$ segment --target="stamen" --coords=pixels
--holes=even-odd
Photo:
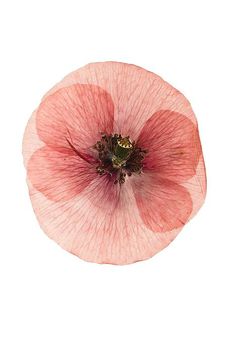
[[[143,166],[143,160],[147,151],[140,148],[136,146],[135,142],[131,141],[129,136],[123,137],[119,134],[108,135],[102,132],[101,136],[101,140],[94,145],[94,149],[98,152],[98,156],[99,164],[96,168],[98,174],[101,175],[108,174],[116,177],[114,182],[115,184],[119,183],[120,185],[124,183],[126,176],[130,177],[133,173],[140,174],[142,170]]]

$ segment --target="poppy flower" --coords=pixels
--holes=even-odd
[[[65,249],[85,260],[100,263],[125,264],[149,258],[167,246],[198,210],[204,201],[206,190],[206,180],[204,163],[196,118],[187,99],[177,90],[155,74],[133,65],[113,62],[90,64],[70,74],[47,93],[29,121],[24,135],[23,152],[31,201],[40,225],[47,235]]]

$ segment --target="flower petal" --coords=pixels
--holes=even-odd
[[[154,232],[164,232],[183,227],[190,217],[192,210],[192,201],[189,193],[186,188],[166,179],[160,178],[157,173],[149,173],[147,174],[133,179],[132,181],[134,193],[141,217],[145,225]]]
[[[98,176],[79,194],[74,198],[64,202],[55,202],[46,198],[43,194],[36,190],[29,179],[30,196],[36,215],[42,228],[48,236],[58,243],[61,247],[85,260],[98,263],[127,264],[146,259],[151,257],[169,244],[176,236],[181,228],[163,233],[155,233],[146,226],[140,216],[134,196],[130,178],[120,189],[119,185],[114,185],[110,179],[104,176]]]
[[[196,119],[188,100],[177,90],[157,75],[140,67],[129,64],[117,62],[102,62],[100,63],[91,63],[73,72],[67,76],[53,88],[48,93],[45,97],[56,91],[60,88],[69,86],[76,83],[98,85],[111,95],[114,105],[115,112],[114,121],[114,131],[123,135],[130,135],[132,140],[136,140],[144,124],[156,111],[163,110],[172,110],[180,113],[186,116],[196,125]]]
[[[148,154],[145,158],[145,169],[150,170],[155,170],[160,176],[179,183],[188,179],[194,176],[202,151],[197,126],[182,114],[167,110],[156,112],[146,123],[141,132],[137,142],[139,146],[148,150]]]
[[[191,198],[193,202],[193,208],[190,219],[191,218],[196,214],[203,204],[206,196],[207,183],[206,178],[206,173],[203,155],[201,155],[198,165],[196,169],[196,173],[193,177],[186,181],[181,184],[187,189],[191,196]]]
[[[40,140],[36,127],[36,116],[37,110],[32,113],[32,114],[27,124],[24,134],[22,147],[22,151],[25,168],[27,169],[27,165],[30,158],[35,151],[46,145]]]
[[[70,154],[57,151],[49,147],[46,146],[39,149],[34,152],[29,161],[27,167],[28,177],[33,186],[39,191],[44,194],[47,198],[56,202],[69,200],[76,196],[86,188],[96,175],[95,168],[72,152]]]
[[[75,84],[68,87],[61,88],[44,99],[37,112],[36,121],[37,129],[39,136],[46,144],[55,148],[68,147],[67,139],[69,139],[78,150],[88,152],[88,148],[95,144],[100,137],[101,132],[111,133],[113,129],[114,107],[112,100],[109,94],[98,86],[85,84]]]

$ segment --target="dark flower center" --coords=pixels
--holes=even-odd
[[[102,133],[101,140],[97,142],[94,146],[98,153],[98,157],[99,163],[96,168],[97,172],[101,175],[108,174],[116,177],[114,182],[115,184],[119,182],[120,185],[124,183],[126,176],[131,176],[133,173],[140,174],[142,170],[143,166],[143,160],[145,155],[148,151],[136,146],[135,141],[131,142],[129,136],[123,137],[117,134],[109,135]]]

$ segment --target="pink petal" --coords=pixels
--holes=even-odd
[[[112,184],[107,177],[99,176],[92,181],[86,189],[72,199],[65,202],[59,202],[55,203],[47,198],[32,185],[30,180],[28,181],[31,199],[36,215],[42,228],[48,236],[58,243],[63,248],[84,260],[99,263],[127,264],[146,259],[151,257],[169,244],[176,236],[181,228],[163,233],[158,233],[154,232],[147,227],[140,216],[136,203],[133,192],[130,178],[121,188],[117,185]]]
[[[132,182],[136,201],[138,206],[141,217],[145,225],[154,232],[164,232],[183,227],[190,217],[192,210],[192,200],[189,193],[186,188],[169,180],[159,177],[158,173],[147,173],[147,174],[139,177],[133,178]]]
[[[34,152],[29,161],[27,167],[28,177],[33,186],[46,197],[56,202],[69,200],[81,193],[97,175],[94,166],[89,165],[88,163],[72,152],[70,154],[57,151],[49,147],[42,147]]]
[[[202,152],[197,126],[182,114],[172,111],[167,110],[156,112],[146,123],[141,132],[137,142],[142,148],[148,149],[148,153],[145,159],[145,169],[150,170],[154,170],[158,173],[159,177],[163,177],[179,183],[188,179],[195,175],[197,166]]]
[[[37,130],[40,138],[47,144],[55,148],[68,147],[67,138],[80,151],[86,151],[88,154],[88,148],[95,144],[97,140],[101,138],[101,132],[111,133],[113,129],[114,106],[109,94],[98,86],[85,84],[75,84],[68,87],[61,88],[54,93],[46,97],[40,105],[36,117]]]
[[[36,127],[36,117],[37,111],[34,111],[30,118],[28,122],[24,133],[22,149],[23,156],[25,168],[27,169],[27,165],[30,158],[35,151],[46,145],[40,140]]]
[[[199,161],[198,165],[196,169],[196,174],[191,178],[187,181],[183,182],[182,185],[187,189],[191,196],[191,198],[193,202],[193,207],[192,212],[190,218],[191,218],[196,214],[203,204],[206,196],[207,183],[206,176],[205,164],[204,163],[203,155],[201,155]]]
[[[102,63],[95,63],[89,64],[73,72],[67,76],[51,90],[48,93],[45,97],[56,91],[62,87],[67,87],[77,83],[97,85],[106,91],[111,97],[114,104],[114,132],[120,133],[124,135],[130,135],[133,140],[136,140],[145,122],[156,112],[160,110],[172,110],[182,114],[189,118],[196,125],[196,119],[188,100],[177,90],[157,75],[142,68],[134,65],[116,62],[104,62]]]

